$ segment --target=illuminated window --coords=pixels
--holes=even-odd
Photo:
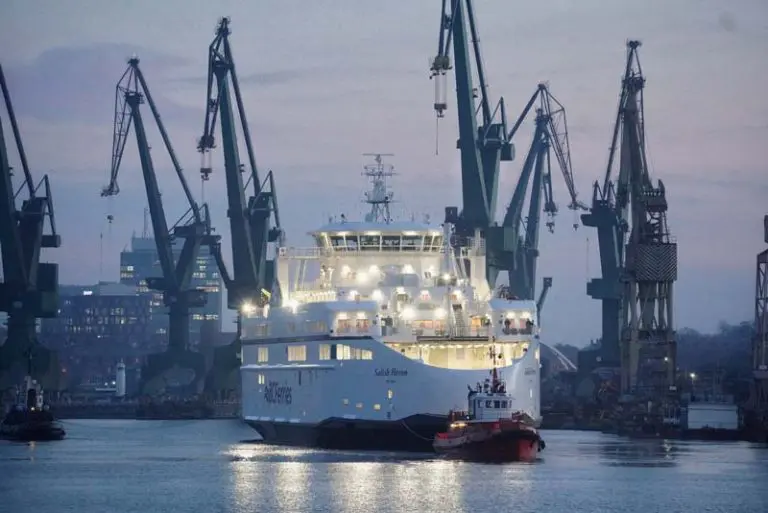
[[[356,408],[358,409],[362,409],[363,407],[363,403],[360,402],[356,404]]]
[[[319,347],[319,359],[322,360],[330,360],[331,358],[331,348],[329,344],[320,344]]]
[[[265,384],[265,376],[262,374],[258,374],[258,384],[262,385]]]
[[[369,329],[370,325],[370,321],[367,319],[356,319],[356,328],[357,332],[367,332]]]
[[[337,323],[337,327],[336,329],[337,333],[350,333],[351,331],[351,321],[347,319],[338,319]]]
[[[342,402],[344,405],[348,405],[349,404],[349,400],[345,398],[345,399],[342,400]]]
[[[306,361],[306,345],[292,345],[287,347],[288,362],[297,361]]]
[[[362,359],[365,360],[372,360],[373,358],[373,354],[371,350],[362,350]]]
[[[387,398],[391,400],[393,397],[393,392],[390,388],[387,392]]]
[[[374,404],[373,408],[375,409],[373,410],[377,410],[377,411],[381,409],[381,405],[379,404]]]
[[[264,363],[268,362],[269,351],[269,347],[259,347],[258,350],[257,359],[258,363]]]

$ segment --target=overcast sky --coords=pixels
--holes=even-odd
[[[260,169],[274,169],[282,218],[291,246],[310,243],[305,234],[330,214],[362,212],[359,199],[365,185],[359,174],[364,152],[392,152],[399,175],[394,185],[403,211],[440,217],[444,206],[460,202],[455,100],[439,126],[440,155],[435,155],[435,123],[427,61],[436,52],[440,1],[303,0],[260,1],[158,0],[67,1],[3,0],[0,21],[0,52],[35,177],[51,174],[62,248],[49,257],[61,263],[61,283],[87,283],[118,279],[118,254],[134,232],[141,232],[145,198],[133,138],[127,145],[118,198],[100,199],[99,190],[108,180],[111,151],[114,86],[126,67],[126,58],[136,53],[195,193],[201,195],[196,140],[202,133],[207,51],[219,16],[231,16],[232,43]],[[502,94],[514,120],[539,81],[546,81],[567,110],[576,179],[581,199],[589,201],[592,182],[604,174],[628,37],[643,40],[640,55],[646,77],[646,124],[652,177],[664,180],[670,201],[669,224],[679,244],[680,266],[675,325],[713,331],[719,321],[740,322],[753,316],[755,253],[762,248],[762,215],[768,212],[768,102],[764,93],[768,88],[768,4],[763,0],[550,0],[475,0],[487,76],[494,102]],[[586,280],[600,272],[595,232],[583,227],[574,232],[561,177],[553,176],[561,209],[555,234],[542,233],[539,275],[555,277],[542,320],[548,341],[582,345],[600,334],[599,303],[586,297]],[[153,126],[153,154],[171,223],[186,210],[184,200]],[[530,121],[517,137],[518,159],[502,165],[498,215],[503,217],[532,135]],[[215,224],[228,242],[221,153],[215,154],[213,179],[205,185],[204,199],[212,204]]]

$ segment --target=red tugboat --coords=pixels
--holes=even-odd
[[[495,367],[492,371],[492,379],[486,381],[482,387],[478,384],[477,389],[470,388],[468,396],[468,412],[450,412],[448,431],[436,435],[433,445],[436,452],[451,458],[473,461],[494,462],[531,462],[536,460],[539,452],[546,447],[536,428],[534,419],[528,414],[513,409],[514,399],[506,390],[506,384],[499,378]]]

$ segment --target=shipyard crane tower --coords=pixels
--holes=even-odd
[[[214,131],[217,118],[220,118],[222,145],[232,245],[233,276],[227,280],[228,307],[237,311],[250,310],[266,303],[273,292],[274,278],[274,261],[267,259],[268,243],[278,241],[281,237],[278,208],[274,191],[274,179],[271,171],[267,173],[264,182],[260,181],[253,148],[229,40],[230,31],[228,18],[222,18],[219,23],[214,40],[209,46],[207,104],[203,134],[198,143],[198,149],[202,156],[201,176],[206,181],[212,172],[211,152],[215,147]],[[230,86],[233,90],[247,154],[247,170],[240,160],[237,137],[237,122],[234,114]],[[246,188],[250,182],[253,186],[253,195],[246,200]],[[272,212],[275,218],[275,227],[270,227]],[[248,178],[243,182],[243,173]]]
[[[274,257],[269,258],[269,243],[281,244],[283,239],[272,171],[267,172],[264,182],[260,180],[229,38],[231,32],[229,18],[224,17],[219,21],[214,39],[209,46],[208,63],[207,100],[203,134],[198,143],[198,150],[201,154],[201,174],[203,180],[208,180],[213,171],[211,154],[216,145],[214,133],[217,117],[220,122],[232,250],[232,275],[227,271],[219,244],[212,245],[211,250],[217,260],[227,291],[227,307],[237,311],[239,321],[243,315],[255,315],[265,304],[280,304],[279,288],[276,281]],[[214,391],[230,388],[236,371],[239,367],[240,335],[240,329],[234,343],[218,350],[214,356],[214,368],[207,384],[208,389]],[[247,166],[241,163],[237,137],[237,120],[233,110],[236,106],[247,155]],[[253,188],[246,201],[246,191],[251,183]],[[234,91],[234,103],[229,89]],[[274,226],[270,221],[274,214]]]
[[[148,288],[162,293],[164,305],[168,308],[168,352],[150,356],[146,368],[142,371],[143,391],[159,390],[154,381],[166,371],[175,365],[194,370],[195,375],[187,385],[189,393],[197,391],[204,378],[204,363],[202,356],[189,350],[190,327],[190,309],[204,306],[207,301],[206,291],[189,286],[200,247],[210,236],[206,207],[201,208],[193,197],[151,94],[139,65],[139,59],[135,57],[128,60],[128,67],[116,85],[115,109],[110,184],[102,189],[101,195],[105,197],[119,194],[118,176],[127,139],[132,125],[135,133],[156,248],[162,276],[147,279]],[[168,227],[140,105],[147,101],[188,203],[189,209],[173,227]],[[178,259],[174,258],[173,243],[176,238],[184,241]]]
[[[556,164],[561,170],[570,198],[569,208],[573,210],[588,210],[587,206],[578,200],[573,177],[565,108],[551,93],[547,85],[540,83],[509,133],[508,138],[512,139],[531,112],[538,99],[538,105],[535,109],[535,125],[534,136],[502,225],[517,243],[514,253],[515,267],[508,269],[510,291],[520,299],[535,300],[536,268],[539,252],[538,246],[541,215],[542,211],[547,214],[546,224],[551,233],[554,229],[554,218],[558,211],[553,195],[551,173],[551,155],[554,151]],[[539,313],[552,283],[552,278],[543,278],[544,286],[537,301]],[[527,218],[523,218],[524,205],[529,183],[532,179]]]
[[[619,363],[621,368],[621,390],[624,397],[642,404],[651,400],[658,407],[667,400],[675,400],[676,341],[673,325],[673,285],[677,278],[677,246],[670,236],[666,216],[668,206],[664,184],[660,180],[656,186],[651,181],[646,155],[643,95],[645,83],[638,57],[639,41],[628,41],[627,57],[619,104],[604,182],[594,184],[593,202],[589,213],[582,215],[583,225],[597,228],[601,262],[602,278],[591,281],[587,287],[587,294],[603,302],[602,358],[605,365]],[[617,168],[615,177],[611,176],[615,164]]]
[[[764,436],[768,436],[768,248],[757,255],[756,268],[755,311],[755,330],[753,342],[753,368],[754,378],[752,396],[750,402],[751,408],[757,416],[756,421]],[[768,245],[768,215],[764,215],[764,242]]]
[[[487,263],[485,272],[491,287],[495,286],[499,271],[515,267],[513,254],[516,241],[510,230],[498,227],[491,228],[496,209],[500,161],[511,161],[514,157],[514,147],[507,134],[506,117],[503,97],[493,108],[490,100],[486,75],[483,65],[475,16],[471,0],[442,0],[442,6],[437,56],[432,60],[430,78],[435,81],[435,97],[434,106],[438,119],[443,117],[447,106],[447,72],[454,68],[456,87],[459,136],[457,143],[461,158],[462,194],[463,209],[455,219],[446,219],[455,225],[459,238],[481,236],[487,240]],[[473,87],[473,71],[470,48],[478,81],[478,88]],[[452,207],[447,209],[448,217],[454,216],[458,209]],[[450,55],[451,46],[453,50],[453,64]],[[481,270],[468,270],[472,274]]]
[[[22,139],[3,71],[0,65],[0,87],[21,166],[21,187],[15,190],[9,152],[0,118],[0,246],[2,257],[3,279],[0,283],[0,310],[7,313],[7,339],[0,349],[0,388],[17,385],[28,370],[28,361],[34,362],[32,373],[46,388],[58,389],[59,369],[55,354],[39,345],[36,335],[37,319],[57,317],[59,307],[58,264],[41,262],[42,249],[60,247],[61,241],[56,231],[50,183],[47,174],[35,185],[22,143]],[[24,190],[26,197],[17,209],[16,199]]]

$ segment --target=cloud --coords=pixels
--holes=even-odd
[[[104,124],[110,123],[113,115],[114,90],[117,81],[126,68],[126,59],[135,54],[140,57],[142,70],[152,91],[152,84],[165,79],[181,67],[189,63],[186,59],[157,52],[138,46],[122,44],[94,44],[86,46],[53,48],[44,52],[29,64],[16,66],[4,70],[18,117],[31,117],[41,121],[59,123],[75,121],[83,123]],[[195,111],[177,104],[154,92],[152,96],[165,118],[183,118]]]

